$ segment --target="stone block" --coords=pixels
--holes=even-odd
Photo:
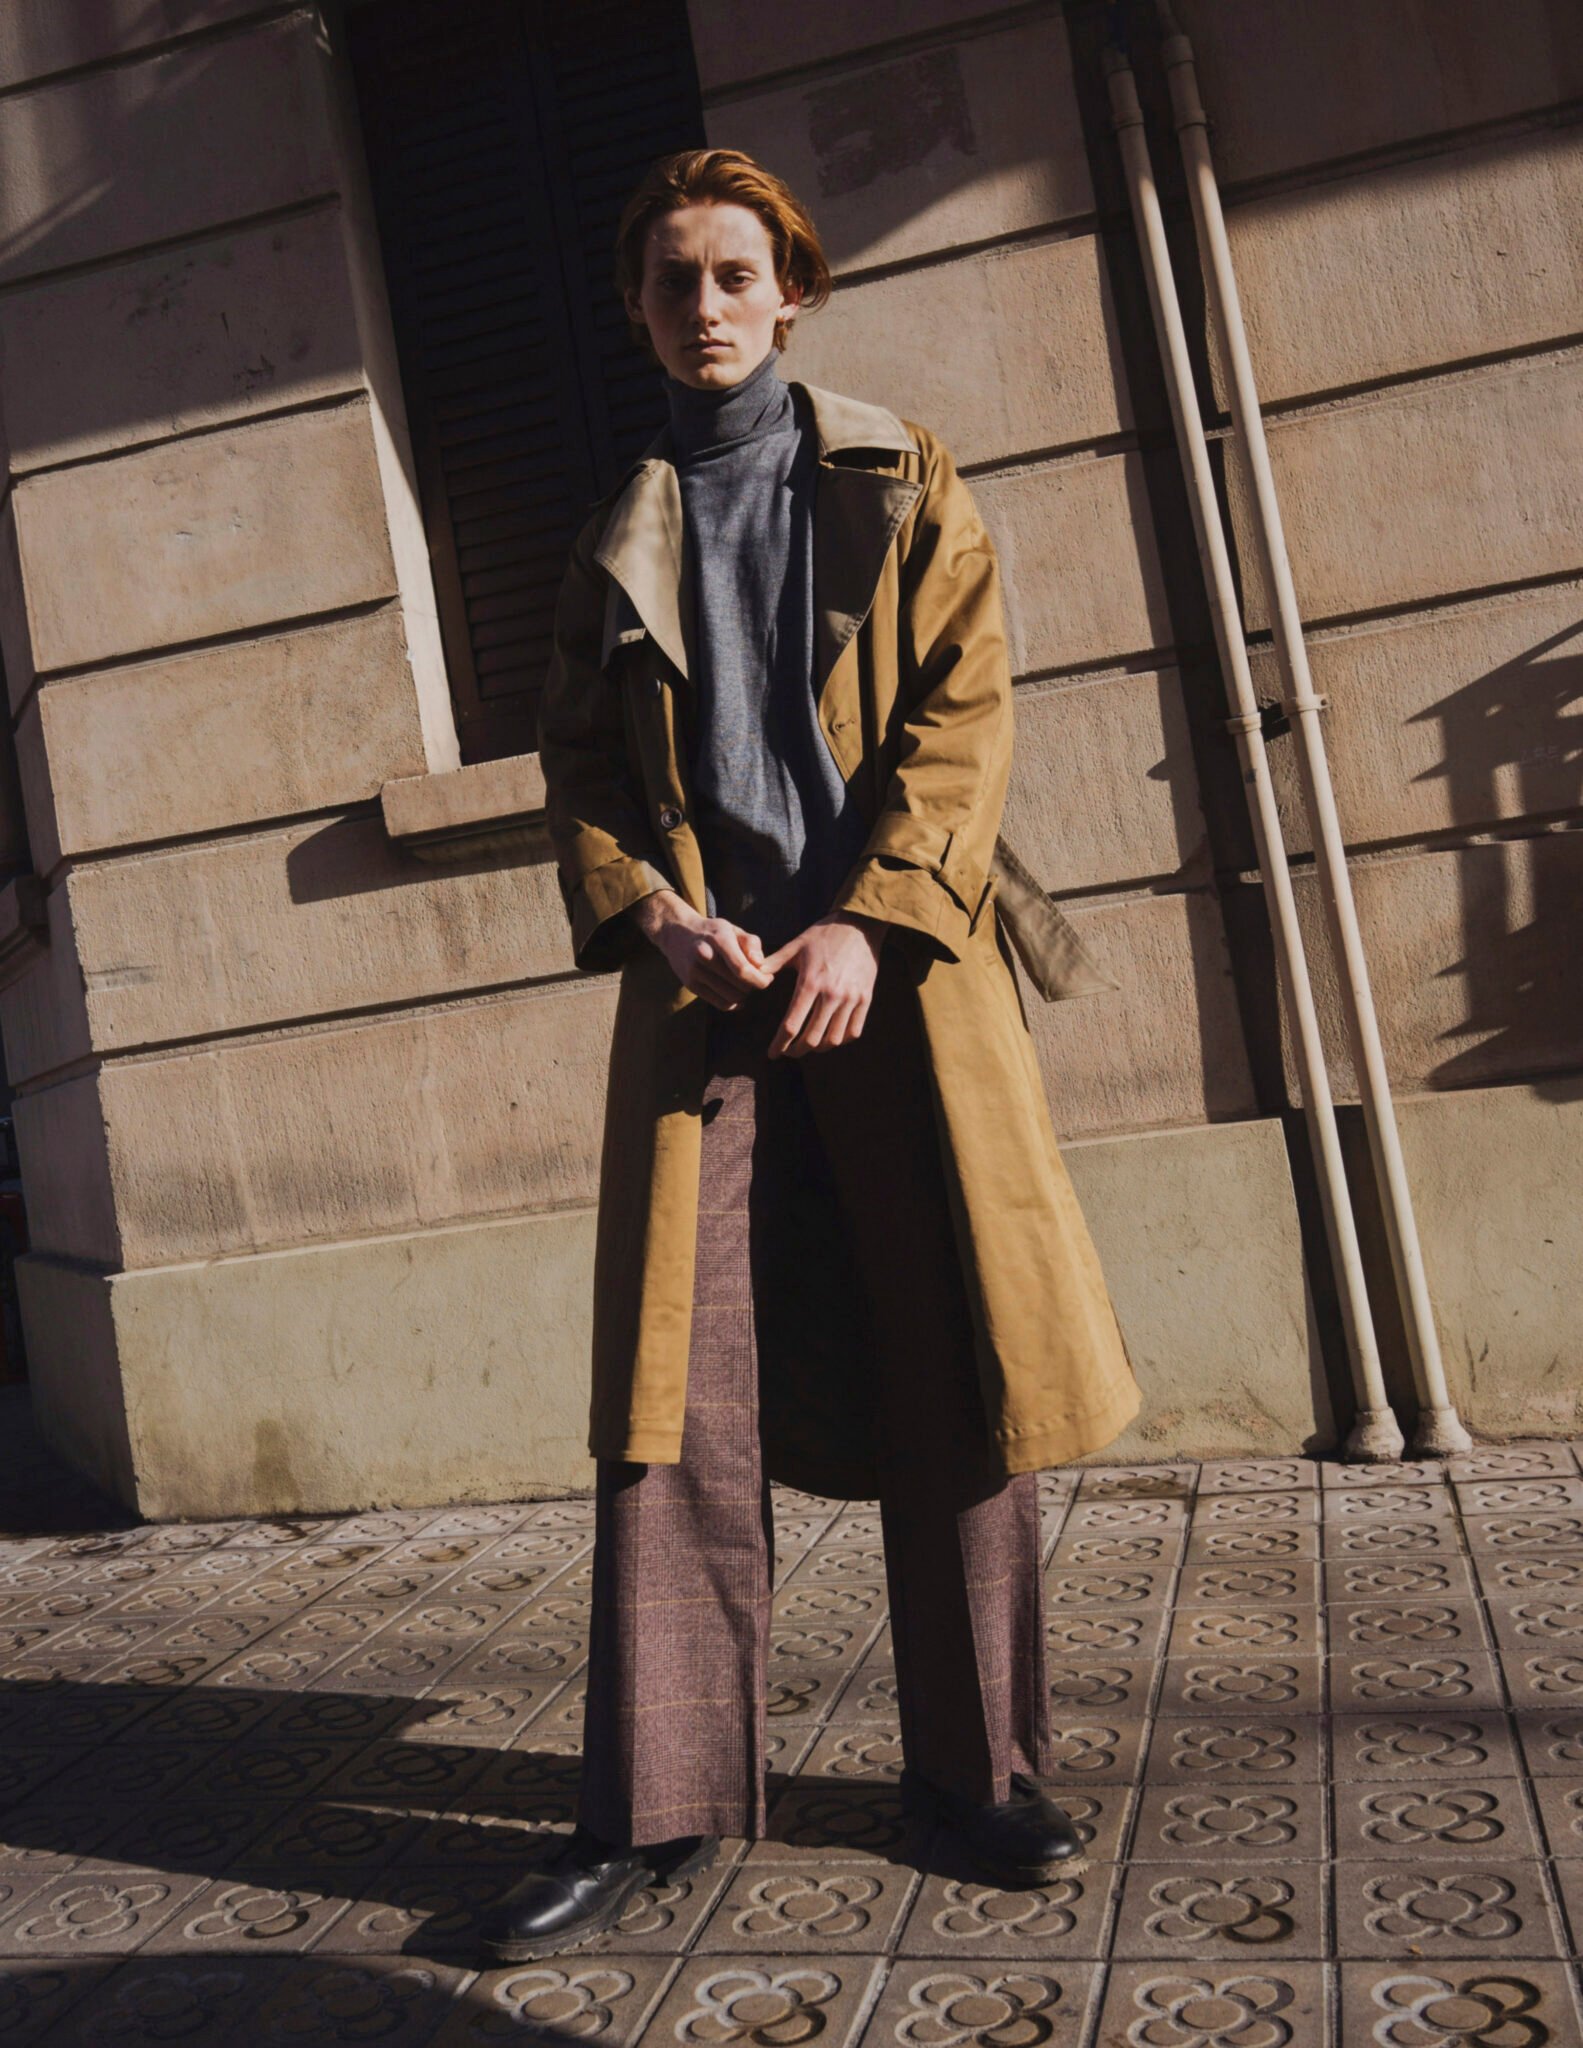
[[[42,674],[391,597],[396,587],[367,404],[357,403],[241,426],[27,478],[12,491],[33,668]],[[10,676],[15,706],[26,680]]]
[[[1038,244],[973,253],[915,270],[842,286],[823,309],[797,321],[787,363],[791,375],[883,405],[938,432],[959,464],[984,463],[1102,439],[1134,425],[1110,292],[1096,236],[1080,235]],[[972,374],[964,374],[963,336],[972,336]]]
[[[1326,1448],[1337,1440],[1332,1403],[1308,1304],[1299,1223],[1280,1124],[1273,1118],[1064,1144],[1063,1155],[1092,1233],[1144,1396],[1141,1415],[1118,1441],[1097,1455],[1103,1463],[1184,1456],[1283,1454]]]
[[[1583,1191],[1578,1123],[1583,1092],[1563,1082],[1408,1099],[1399,1105],[1399,1119],[1453,1397],[1470,1429],[1485,1437],[1576,1434],[1583,1428],[1583,1352],[1577,1329],[1575,1277],[1583,1251]],[[1466,1169],[1470,1156],[1480,1161],[1479,1198],[1469,1202]]]
[[[8,986],[39,962],[41,948],[47,943],[49,913],[46,891],[36,875],[22,870],[0,886],[0,987]]]
[[[32,1253],[18,1263],[34,1395],[44,1432],[79,1465],[150,1519],[200,1518],[517,1498],[591,1486],[594,1469],[585,1452],[593,1240],[593,1212],[580,1210],[111,1276]]]
[[[1219,907],[1205,891],[1191,891],[1132,898],[1097,906],[1069,902],[1065,908],[1086,944],[1122,985],[1117,992],[1047,1004],[1024,984],[1025,1006],[1056,1130],[1064,1138],[1251,1115],[1254,1099]]]
[[[110,1135],[103,1093],[104,1071],[98,1068],[45,1088],[17,1093],[11,1103],[27,1208],[30,1246],[34,1251],[59,1255],[112,1268],[121,1264],[122,1236],[117,1210],[117,1192],[110,1169]],[[188,1124],[190,1105],[183,1103],[165,1143],[191,1146],[202,1126]]]
[[[1400,618],[1310,639],[1309,658],[1316,688],[1330,699],[1323,727],[1342,826],[1349,843],[1401,839],[1574,810],[1578,800],[1576,707],[1583,692],[1583,589],[1569,585],[1501,598],[1476,608]],[[1274,741],[1269,755],[1291,849],[1311,846],[1292,740]],[[1280,695],[1274,660],[1266,649],[1253,657],[1255,682],[1261,698]]]
[[[806,0],[794,10],[765,10],[750,0],[694,0],[688,11],[700,84],[706,93],[782,70],[829,63],[845,55],[926,33],[969,26],[978,15],[996,11],[986,0],[886,0],[857,11],[844,0]]]
[[[50,891],[45,904],[47,919],[42,944],[29,967],[0,988],[0,1028],[3,1032],[6,1076],[13,1088],[45,1068],[76,1060],[91,1051],[84,985],[75,950],[68,894],[63,883]]]
[[[0,668],[3,668],[12,706],[18,705],[33,681],[33,666],[16,526],[14,494],[8,491],[0,501]]]
[[[381,789],[381,811],[390,838],[412,846],[442,847],[447,858],[465,849],[474,836],[486,839],[497,832],[533,830],[542,820],[546,802],[546,783],[537,752],[472,763],[448,772],[402,777],[387,782]]]
[[[62,6],[58,0],[12,0],[0,16],[0,88],[14,87],[65,70],[81,67],[198,31],[218,27],[247,12],[258,10],[258,0],[89,0],[89,4]]]
[[[1495,20],[1482,0],[1406,0],[1384,9],[1374,0],[1333,0],[1325,7],[1271,6],[1264,0],[1182,0],[1176,16],[1193,43],[1219,171],[1229,181],[1247,180],[1493,122],[1567,101],[1583,93],[1583,15],[1547,0],[1509,0]]]
[[[9,95],[0,104],[0,140],[8,173],[0,187],[0,280],[9,282],[190,235],[244,216],[293,205],[337,189],[319,71],[324,61],[313,11],[306,10],[250,31],[150,55],[146,60],[83,73]]]
[[[1574,1069],[1583,1063],[1583,1022],[1577,937],[1583,912],[1583,834],[1558,832],[1514,840],[1353,860],[1352,881],[1389,1076],[1403,1090],[1470,1087]],[[1339,1099],[1356,1100],[1357,1091],[1312,871],[1296,876],[1297,894],[1334,1089]],[[1291,1086],[1295,1083],[1289,1034],[1285,1048]]]
[[[48,874],[59,859],[270,819],[371,798],[391,775],[422,773],[424,747],[399,611],[391,608],[303,630],[273,634],[59,680],[42,686],[24,711],[18,733],[38,870]]]
[[[7,871],[32,870],[35,865],[29,843],[27,823],[15,735],[0,733],[0,867]]]
[[[833,267],[845,271],[888,263],[1080,216],[1092,211],[1093,201],[1064,25],[1059,15],[1043,15],[962,40],[938,44],[718,102],[706,112],[709,144],[743,148],[783,177],[811,208]]]
[[[0,438],[17,473],[295,403],[312,403],[361,386],[362,364],[338,210],[330,206],[307,215],[212,237],[106,268],[49,280],[0,297]]]
[[[1021,685],[1015,693],[1016,738],[1003,827],[1010,842],[1053,892],[1116,886],[1159,878],[1203,880],[1208,846],[1183,700],[1176,670],[1142,672],[1079,685]]]
[[[974,479],[971,489],[1000,557],[1013,667],[1019,675],[1109,665],[1118,659],[1172,646],[1174,633],[1149,507],[1145,458],[1130,454],[1063,462],[1020,473]]]
[[[1575,359],[1506,366],[1270,424],[1269,443],[1301,611],[1311,623],[1575,571],[1583,566],[1579,532],[1583,493],[1583,362]],[[1236,455],[1228,466],[1233,523],[1246,574],[1246,614],[1250,629],[1268,625],[1268,612],[1257,576],[1242,461]]]
[[[78,1470],[91,1476],[106,1492],[129,1505],[136,1501],[136,1477],[127,1428],[125,1389],[107,1279],[80,1264],[55,1262],[29,1254],[18,1259],[14,1271],[30,1370],[28,1395],[41,1432]]]
[[[70,914],[51,942],[84,992],[94,1051],[112,1052],[453,995],[570,972],[570,940],[552,865],[547,859],[507,865],[492,861],[435,868],[391,848],[378,817],[348,816],[80,865],[50,900],[70,894]],[[13,1082],[37,1075],[78,1050],[75,1030],[64,1036],[45,1019],[37,1037],[20,1042]]]
[[[1560,127],[1495,144],[1438,155],[1254,199],[1232,209],[1228,220],[1261,401],[1269,403],[1543,343],[1572,334],[1583,283],[1583,257],[1573,225],[1583,211],[1583,133]]]
[[[257,1039],[230,1040],[156,1057],[120,1062],[17,1096],[14,1106],[27,1181],[31,1241],[36,1250],[136,1268],[374,1234],[416,1231],[520,1211],[568,1209],[597,1198],[605,1077],[616,984],[609,978]]]

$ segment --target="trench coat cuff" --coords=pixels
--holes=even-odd
[[[990,871],[975,857],[964,835],[901,808],[882,811],[871,829],[864,851],[864,861],[880,857],[927,872],[949,893],[971,920],[983,901]]]
[[[597,1460],[628,1463],[679,1464],[681,1457],[683,1433],[670,1427],[629,1422],[623,1416],[614,1427],[591,1427],[588,1443],[589,1454]]]
[[[675,885],[647,860],[619,855],[584,874],[565,894],[571,920],[574,957],[578,968],[588,973],[615,971],[643,939],[625,912],[646,896]]]
[[[833,909],[871,917],[918,934],[929,943],[931,950],[952,961],[962,958],[990,885],[986,879],[976,900],[965,905],[940,876],[924,868],[900,863],[878,855],[862,861],[839,892]]]

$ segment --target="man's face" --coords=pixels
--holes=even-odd
[[[799,301],[783,297],[767,228],[753,209],[734,203],[702,201],[660,216],[648,228],[641,293],[626,293],[628,316],[646,325],[652,344],[666,371],[678,381],[699,389],[722,389],[740,382],[761,364],[773,345],[775,323],[793,318]]]

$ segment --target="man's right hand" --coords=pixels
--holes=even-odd
[[[771,986],[773,978],[763,967],[764,953],[759,937],[723,918],[702,916],[691,908],[676,891],[665,889],[653,892],[633,906],[631,914],[645,936],[660,950],[681,983],[715,1007],[727,1011],[736,1009],[746,993]]]

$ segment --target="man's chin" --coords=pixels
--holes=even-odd
[[[681,366],[672,373],[679,381],[699,389],[723,389],[745,380],[751,369],[735,350],[728,354],[714,357],[684,356]]]

